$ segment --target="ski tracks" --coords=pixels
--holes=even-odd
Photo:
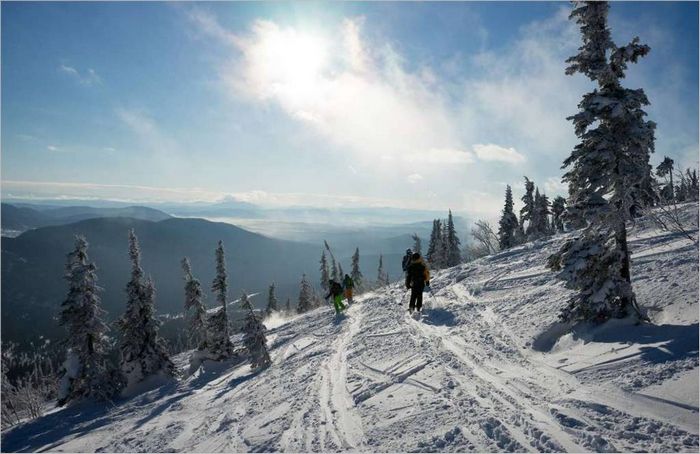
[[[294,414],[289,429],[284,432],[279,440],[283,451],[342,451],[347,450],[358,451],[363,449],[364,437],[361,418],[355,412],[353,399],[347,388],[347,367],[348,348],[353,342],[353,337],[360,331],[363,315],[356,304],[347,309],[347,318],[340,321],[342,327],[331,345],[330,351],[319,367],[318,372],[313,378],[312,383],[307,387],[308,393],[301,408]]]

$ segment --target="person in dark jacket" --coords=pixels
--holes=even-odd
[[[427,266],[421,257],[419,253],[414,253],[411,257],[411,261],[407,268],[405,286],[412,291],[411,292],[409,307],[409,312],[416,310],[420,312],[422,309],[422,305],[423,291],[426,285],[429,285],[430,274]]]
[[[344,294],[345,298],[348,304],[352,303],[354,283],[353,279],[347,274],[345,274],[344,281],[343,280]]]
[[[343,289],[341,284],[333,280],[329,280],[329,292],[324,299],[328,300],[329,297],[333,296],[333,302],[337,315],[346,308],[345,307],[342,302],[343,294]]]
[[[402,269],[404,273],[406,273],[410,264],[411,264],[412,256],[413,254],[411,249],[407,249],[405,255],[402,260]]]

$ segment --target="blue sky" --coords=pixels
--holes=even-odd
[[[567,19],[568,3],[148,3],[6,3],[2,4],[2,197],[96,197],[139,202],[213,200],[228,195],[265,205],[372,206],[451,209],[475,215],[492,216],[501,209],[504,186],[510,183],[518,196],[525,174],[549,194],[563,193],[560,165],[575,143],[571,124],[565,120],[589,86],[584,77],[564,75],[564,59],[574,53],[580,42],[578,31]],[[645,88],[650,99],[649,117],[658,123],[656,163],[668,154],[683,166],[698,167],[698,4],[693,2],[613,2],[609,19],[615,41],[621,45],[637,35],[652,48],[651,54],[629,70],[626,86]]]

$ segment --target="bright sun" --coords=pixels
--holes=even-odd
[[[263,73],[260,74],[275,91],[282,91],[306,98],[315,94],[321,74],[327,63],[327,51],[325,42],[321,37],[292,29],[280,29],[276,27],[272,30],[268,30],[258,47],[258,69]]]

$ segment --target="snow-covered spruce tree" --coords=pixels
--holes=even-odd
[[[343,270],[340,262],[339,261],[337,265],[338,271],[338,282],[340,282],[342,283],[344,276],[344,272]]]
[[[360,256],[359,252],[359,248],[356,248],[356,250],[352,257],[352,262],[351,277],[354,283],[355,289],[359,290],[362,288],[363,280],[363,276],[360,270],[359,266]]]
[[[340,279],[338,275],[338,269],[334,256],[330,253],[331,259],[330,268],[331,268],[330,272],[330,276],[334,281],[338,282]]]
[[[435,219],[433,223],[428,249],[426,257],[431,267],[436,269],[439,268],[439,258],[441,247],[441,242],[442,229],[439,220]]]
[[[321,289],[326,292],[329,290],[329,284],[330,276],[328,263],[326,257],[325,250],[323,250],[320,262],[320,279]]]
[[[445,241],[447,248],[446,258],[445,262],[446,266],[450,267],[458,265],[461,261],[461,257],[460,248],[461,242],[458,237],[456,231],[451,210],[449,210],[446,226],[446,241]]]
[[[120,350],[121,356],[120,369],[126,380],[127,387],[134,385],[153,375],[160,374],[171,376],[175,375],[175,368],[169,357],[164,341],[158,334],[160,322],[156,319],[154,305],[155,289],[151,278],[145,279],[140,263],[140,251],[137,237],[133,229],[129,231],[129,254],[132,264],[131,278],[126,287],[127,299],[126,313],[117,321],[121,334]]]
[[[584,95],[577,114],[570,117],[580,142],[564,162],[564,167],[568,169],[563,178],[569,185],[570,200],[567,209],[578,213],[580,217],[588,220],[588,227],[582,237],[568,242],[549,261],[550,267],[558,271],[569,287],[579,292],[562,315],[563,320],[588,319],[604,320],[610,317],[622,317],[633,309],[639,314],[631,284],[626,222],[634,215],[632,208],[641,205],[643,197],[639,185],[649,174],[649,156],[654,150],[654,123],[646,120],[642,107],[649,104],[643,89],[625,89],[620,83],[629,62],[635,62],[650,51],[648,46],[639,44],[638,37],[626,46],[618,47],[612,42],[607,24],[608,2],[576,2],[570,17],[580,26],[583,40],[578,54],[568,59],[566,73],[570,75],[580,71],[598,85],[593,91]]]
[[[564,225],[563,214],[565,210],[566,206],[566,201],[562,196],[557,196],[552,203],[552,231],[560,233],[564,231]]]
[[[540,194],[539,189],[536,187],[534,202],[534,206],[532,215],[532,219],[529,230],[529,239],[537,239],[547,235],[550,233],[549,224],[550,204],[548,198],[545,194]]]
[[[303,313],[309,311],[315,307],[315,302],[314,293],[311,285],[308,281],[304,273],[300,285],[300,292],[298,300],[297,309],[297,313]]]
[[[624,317],[627,313],[627,308],[621,295],[632,295],[631,282],[620,278],[623,264],[620,258],[614,232],[610,230],[589,228],[585,230],[582,236],[566,242],[560,251],[548,258],[548,268],[558,272],[558,277],[566,282],[566,287],[577,291],[560,314],[562,321],[576,321],[580,320],[603,321],[611,317]]]
[[[533,194],[534,188],[534,183],[525,176],[525,193],[521,199],[523,203],[523,206],[520,211],[520,229],[526,238],[530,236],[530,232],[534,210],[534,198]],[[524,223],[527,221],[529,223],[526,228]]]
[[[513,200],[511,187],[507,184],[505,195],[505,203],[501,218],[499,221],[499,228],[498,232],[499,244],[501,250],[506,250],[516,245],[516,230],[518,227],[518,220],[513,211]]]
[[[206,308],[203,302],[204,296],[201,286],[200,281],[193,276],[189,259],[186,257],[182,259],[181,264],[184,273],[185,287],[185,299],[184,308],[187,326],[187,340],[189,348],[202,348],[207,339],[207,315]]]
[[[241,298],[241,305],[244,310],[247,311],[243,328],[243,343],[247,350],[250,358],[251,369],[261,369],[269,366],[271,361],[267,346],[266,332],[266,328],[260,316],[256,315],[245,291]],[[270,291],[275,289],[273,284]]]
[[[207,358],[214,360],[222,360],[232,357],[234,348],[230,339],[229,328],[229,322],[227,312],[227,289],[228,289],[225,259],[225,254],[222,241],[219,241],[216,251],[216,275],[212,283],[212,290],[215,294],[217,303],[221,305],[218,311],[209,316],[207,326]]]
[[[269,288],[268,299],[267,306],[265,312],[266,316],[270,316],[274,312],[278,312],[277,299],[275,293],[275,285],[276,284],[272,283]]]
[[[285,307],[285,311],[287,314],[291,314],[291,299],[288,297],[286,301]]]
[[[673,169],[674,163],[673,159],[665,156],[663,161],[657,166],[656,171],[657,176],[664,178],[668,178],[666,182],[661,191],[661,196],[664,201],[668,203],[674,201]]]
[[[422,256],[422,243],[420,237],[415,233],[412,235],[413,243],[414,241],[412,251],[415,253],[421,254]]]
[[[84,236],[75,236],[75,249],[67,255],[65,279],[69,282],[68,294],[62,305],[60,324],[66,327],[68,335],[64,342],[67,349],[67,358],[61,370],[58,393],[58,404],[63,405],[70,401],[75,401],[85,398],[109,399],[117,393],[116,383],[110,381],[106,363],[107,343],[105,334],[108,329],[101,317],[106,313],[101,307],[101,302],[98,293],[101,289],[97,285],[96,265],[89,261],[87,252],[88,244]]]

